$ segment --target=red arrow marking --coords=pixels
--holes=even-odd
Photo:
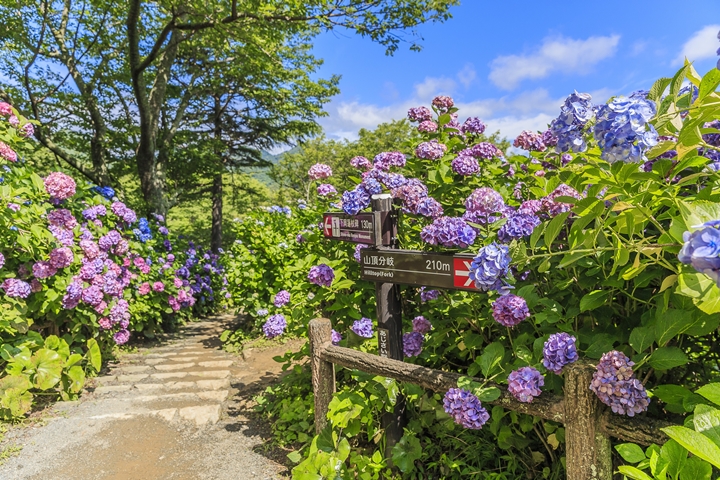
[[[332,217],[330,216],[325,216],[324,221],[324,234],[327,238],[332,236]]]
[[[453,258],[454,268],[454,273],[453,278],[455,287],[466,288],[474,288],[473,280],[469,278],[470,268],[472,260],[459,258]]]

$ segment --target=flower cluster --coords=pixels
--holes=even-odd
[[[541,221],[537,216],[530,214],[521,214],[517,213],[509,216],[506,222],[498,231],[498,240],[504,243],[509,243],[513,240],[515,240],[530,236],[536,227],[540,225]]]
[[[67,175],[61,172],[53,172],[44,179],[44,185],[47,193],[54,199],[58,201],[63,201],[75,195],[76,191],[76,185],[74,180]]]
[[[530,317],[530,312],[524,298],[511,294],[507,294],[499,297],[492,305],[492,315],[495,321],[506,327],[511,327],[517,325],[525,319]]]
[[[487,187],[475,189],[465,201],[466,212],[463,218],[470,222],[482,224],[492,223],[502,217],[505,210],[505,203],[501,195],[491,188]]]
[[[365,190],[359,186],[353,190],[344,192],[342,196],[342,210],[349,215],[355,215],[369,206],[371,202],[371,198]]]
[[[552,334],[545,343],[543,349],[543,365],[549,370],[557,374],[561,373],[564,366],[571,363],[575,362],[578,358],[575,342],[576,338],[564,332]]]
[[[337,194],[337,191],[333,185],[329,184],[320,184],[317,188],[317,194],[320,196],[324,197],[333,196]]]
[[[649,122],[655,115],[657,110],[654,102],[641,95],[633,95],[629,97],[615,97],[609,104],[599,107],[596,115],[597,119],[593,132],[594,137],[602,151],[602,158],[612,163],[618,161],[638,163],[645,160],[644,152],[658,143],[658,135],[655,129]]]
[[[330,287],[335,277],[335,273],[331,267],[325,264],[321,264],[311,267],[311,268],[308,274],[308,280],[312,283],[316,285]]]
[[[152,232],[150,228],[147,218],[144,217],[139,219],[137,228],[133,229],[133,233],[140,242],[145,243],[152,239]]]
[[[373,335],[373,330],[372,319],[364,317],[359,320],[354,321],[351,330],[356,334],[361,337],[366,338],[371,338]]]
[[[413,330],[414,332],[418,332],[422,334],[428,333],[432,328],[432,324],[423,316],[417,316],[412,320]]]
[[[538,370],[532,367],[523,367],[510,373],[508,377],[508,391],[519,401],[525,403],[530,403],[533,399],[541,394],[540,387],[544,386],[544,377]]]
[[[471,156],[463,155],[458,155],[451,163],[451,167],[455,173],[459,175],[466,176],[474,175],[478,172],[480,168],[477,159]]]
[[[509,248],[504,245],[499,245],[495,243],[491,244],[481,248],[471,263],[469,275],[470,279],[474,281],[476,287],[481,290],[486,291],[494,290],[502,292],[508,287],[504,280],[508,273],[510,262]]]
[[[392,167],[404,167],[406,163],[406,158],[404,154],[396,151],[390,152],[382,152],[376,155],[373,160],[373,168],[383,171],[388,171]]]
[[[325,179],[332,176],[332,171],[331,167],[325,164],[320,163],[316,163],[309,168],[308,174],[311,180],[316,180]]]
[[[472,429],[481,429],[484,424],[489,420],[490,416],[477,397],[470,392],[463,389],[451,388],[446,393],[443,399],[444,410],[453,418],[455,422],[465,428]]]
[[[447,147],[443,144],[433,140],[434,141],[420,143],[415,151],[417,157],[421,159],[432,160],[436,160],[441,158],[447,151]]]
[[[440,297],[440,292],[436,290],[427,290],[426,287],[421,287],[420,292],[420,298],[422,303],[425,303],[436,299]]]
[[[275,296],[274,302],[273,302],[275,306],[279,308],[284,306],[288,304],[290,301],[291,296],[289,292],[286,290],[280,290]]]
[[[342,335],[338,332],[332,328],[331,333],[331,342],[332,344],[337,346],[342,340]]]
[[[421,122],[430,121],[432,118],[432,111],[426,107],[423,106],[419,107],[410,108],[408,112],[408,119],[414,122]]]
[[[555,200],[559,197],[572,197],[580,200],[583,196],[573,188],[565,184],[561,184],[549,194],[541,200],[541,210],[545,212],[552,217],[571,210],[573,205],[565,202],[557,201]]]
[[[351,166],[357,169],[361,169],[366,170],[370,169],[372,167],[372,163],[365,157],[361,156],[355,156],[350,161]]]
[[[616,351],[611,351],[604,354],[601,358],[594,373],[590,388],[604,404],[609,405],[614,413],[632,416],[647,410],[650,401],[642,383],[634,377],[632,367],[634,363],[623,353]]]
[[[272,339],[283,334],[285,329],[287,326],[287,322],[283,314],[276,314],[269,317],[262,327],[263,332],[268,339]]]
[[[702,228],[693,232],[684,232],[683,236],[684,244],[678,256],[679,261],[684,264],[689,264],[697,271],[707,275],[720,286],[720,221],[713,221],[702,224]]]
[[[447,247],[455,247],[466,248],[474,243],[477,234],[474,229],[467,224],[462,218],[442,216],[435,219],[432,224],[425,226],[421,231],[420,236],[423,241],[432,245],[441,245]]]
[[[549,132],[554,136],[558,151],[562,152],[566,152],[570,150],[574,152],[584,152],[587,148],[584,132],[584,128],[589,121],[594,117],[594,110],[591,102],[592,98],[590,94],[575,92],[567,97],[562,105],[560,115],[551,123]],[[545,142],[548,146],[549,142]]]
[[[404,356],[408,357],[412,357],[417,356],[422,352],[424,337],[422,333],[415,331],[403,334],[403,350]]]
[[[522,131],[514,141],[513,146],[529,151],[533,151],[542,152],[546,150],[546,146],[543,142],[542,135],[534,132],[528,131]]]

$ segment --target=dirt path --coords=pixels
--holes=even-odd
[[[94,479],[150,480],[161,479],[286,479],[287,469],[274,458],[284,462],[283,453],[269,448],[268,426],[250,414],[251,397],[279,375],[280,367],[271,358],[297,345],[288,345],[254,353],[247,361],[222,351],[217,338],[232,317],[226,316],[188,325],[180,335],[161,346],[140,349],[138,353],[123,356],[107,376],[99,377],[78,402],[60,403],[54,406],[48,420],[41,426],[10,431],[8,438],[23,447],[19,455],[7,461],[0,469],[0,479]]]

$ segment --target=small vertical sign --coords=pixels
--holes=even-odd
[[[378,328],[378,341],[379,351],[378,355],[385,358],[389,358],[388,338],[389,334],[389,330],[381,328]]]
[[[335,238],[340,236],[340,218],[336,217],[332,217],[332,234]]]

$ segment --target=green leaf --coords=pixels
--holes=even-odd
[[[72,367],[67,371],[67,375],[71,382],[69,386],[69,391],[73,393],[77,393],[81,391],[84,385],[85,379],[85,373],[82,367],[76,365]]]
[[[695,102],[697,103],[701,102],[705,97],[711,93],[715,92],[717,88],[720,83],[720,70],[713,68],[702,78],[699,88],[698,97]]]
[[[641,447],[633,443],[624,443],[614,446],[616,450],[625,461],[629,463],[638,463],[646,459],[644,452]]]
[[[720,405],[720,383],[712,383],[699,388],[696,393],[704,397],[717,405]]]
[[[392,449],[392,459],[393,463],[401,472],[406,473],[412,472],[415,467],[415,461],[419,459],[422,455],[422,448],[419,440],[407,431],[400,440]]]
[[[340,460],[344,461],[348,458],[351,448],[347,439],[347,438],[343,437],[338,443],[337,451],[337,455]]]
[[[634,467],[630,466],[619,466],[618,469],[619,472],[629,478],[635,480],[653,480],[651,477],[642,471]]]
[[[34,365],[35,373],[33,377],[34,386],[42,390],[48,390],[57,384],[61,378],[63,366],[63,361],[59,354],[55,351],[43,348],[39,350],[32,356],[31,361]]]
[[[303,458],[302,454],[298,451],[294,451],[288,454],[287,453],[287,458],[292,462],[296,464],[300,462]]]
[[[672,79],[667,77],[662,77],[655,81],[651,88],[647,97],[653,100],[660,100],[664,92],[670,83],[671,83]]]
[[[669,309],[658,318],[655,328],[656,341],[659,346],[664,346],[672,339],[693,325],[693,313],[686,310]]]
[[[504,356],[505,350],[502,344],[498,342],[494,342],[487,346],[480,357],[481,371],[486,378],[491,376],[491,373],[495,371]]]
[[[720,410],[704,404],[698,404],[695,408],[693,418],[693,423],[695,430],[711,439],[714,443],[720,447]]]
[[[684,466],[680,473],[679,480],[711,480],[712,470],[712,466],[698,458],[694,457],[688,457]]]
[[[486,388],[481,388],[475,389],[471,392],[482,402],[491,402],[498,399],[501,395],[501,391],[496,387],[490,387]]]
[[[648,326],[646,327],[637,327],[632,330],[629,339],[629,343],[636,353],[641,353],[651,346],[655,339],[654,327]]]
[[[680,274],[678,278],[678,285],[676,293],[693,298],[693,302],[699,309],[708,314],[720,313],[720,290],[715,283],[707,275],[696,272],[691,272],[687,271]]]
[[[564,212],[559,215],[555,217],[550,221],[545,230],[544,235],[544,242],[546,246],[549,250],[552,243],[558,235],[565,224],[567,218],[571,212]]]
[[[88,350],[87,355],[89,359],[90,363],[92,367],[96,372],[100,371],[102,364],[102,358],[100,349],[98,343],[95,339],[88,339],[87,344]]]
[[[580,311],[583,312],[596,309],[606,303],[612,291],[606,290],[595,290],[583,296],[580,301]]]
[[[660,456],[661,460],[668,466],[666,471],[672,478],[676,478],[683,467],[687,456],[687,450],[674,440],[669,440],[662,446]]]
[[[19,388],[9,388],[2,393],[4,394],[0,398],[0,405],[4,408],[10,410],[11,415],[15,417],[21,416],[30,411],[32,404],[33,395],[29,391]]]
[[[664,403],[682,406],[685,398],[691,396],[692,392],[688,389],[679,385],[667,384],[658,386],[653,389],[653,395],[658,398]]]
[[[688,359],[684,352],[677,347],[662,347],[654,351],[648,362],[651,366],[657,370],[667,370],[687,363]]]
[[[718,446],[705,436],[688,428],[680,426],[673,426],[660,429],[671,438],[677,442],[694,455],[710,463],[720,469],[720,447]]]

